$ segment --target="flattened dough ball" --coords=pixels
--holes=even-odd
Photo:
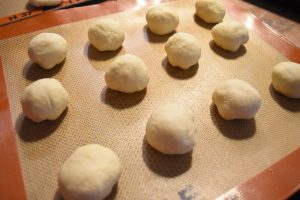
[[[164,35],[170,33],[175,30],[179,23],[179,18],[177,14],[170,10],[165,7],[161,6],[155,6],[148,10],[148,11],[146,15],[146,19],[149,29],[154,33],[158,35]]]
[[[68,44],[66,40],[61,36],[57,34],[53,33],[43,33],[36,35],[30,42],[28,48],[28,52],[29,56],[32,61],[32,62],[36,63],[45,69],[51,69],[58,64],[60,64],[66,57],[68,48]]]
[[[110,89],[126,93],[132,93],[140,91],[147,87],[149,81],[148,68],[140,58],[134,55],[126,54],[119,57],[108,66],[108,69],[105,74],[105,81],[107,85]]]
[[[94,47],[100,51],[113,51],[117,49],[122,46],[122,44],[125,38],[125,35],[122,27],[117,21],[109,19],[99,19],[94,25],[89,28],[88,33],[88,37],[90,42]]]
[[[65,161],[58,174],[58,182],[59,190],[65,200],[99,200],[103,199],[108,196],[111,191],[113,187],[118,181],[121,174],[121,165],[117,154],[110,149],[97,144],[91,144],[80,147],[73,152],[69,158]]]
[[[247,28],[241,23],[236,21],[224,21],[214,26],[211,31],[214,42],[219,46],[224,49],[233,52],[237,51],[241,45],[246,43],[249,40],[249,36]]]
[[[199,59],[200,59],[201,53],[200,42],[192,35],[187,33],[179,32],[170,37],[167,41],[164,48],[167,54],[168,61],[169,61],[172,66],[177,67],[184,69],[187,69],[196,64],[197,64]]]
[[[213,102],[217,107],[219,113],[223,118],[227,120],[238,119],[248,119],[253,118],[259,109],[261,105],[261,98],[258,92],[253,86],[246,82],[242,80],[236,79],[231,79],[226,81],[225,81],[218,85],[214,91],[212,98]]]
[[[272,77],[272,83],[275,90],[280,93],[288,97],[293,98],[300,98],[300,64],[292,62],[282,62],[278,64],[273,68]]]
[[[195,144],[194,135],[196,131],[196,127],[194,123],[194,117],[192,112],[188,109],[181,105],[173,103],[171,103],[162,106],[152,113],[152,114],[148,120],[146,127],[146,140],[152,147],[165,154],[184,154],[192,150]]]
[[[62,0],[29,0],[29,3],[34,6],[38,7],[51,6],[56,6],[62,3]]]
[[[51,78],[43,78],[45,79],[40,79],[32,83],[25,88],[22,96],[21,101],[23,112],[30,119],[35,122],[40,122],[44,120],[54,120],[58,118],[63,112],[67,106],[69,101],[69,97],[67,92],[58,80]]]
[[[221,3],[217,0],[198,0],[195,5],[196,9],[196,12],[199,18],[208,23],[217,23],[222,22],[225,15],[225,9]]]

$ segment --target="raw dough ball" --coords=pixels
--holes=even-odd
[[[199,59],[201,55],[201,50],[199,41],[192,35],[187,33],[179,32],[170,37],[167,41],[165,45],[165,50],[167,54],[168,60],[172,66],[178,67],[183,69],[187,69],[196,64],[197,64]]]
[[[196,131],[196,127],[194,123],[194,117],[192,112],[188,109],[181,105],[170,103],[172,104],[167,104],[160,107],[155,111],[151,115],[147,123],[146,130],[146,138],[148,143],[154,148],[163,153],[168,154],[183,154],[191,151],[195,144],[194,135]]]
[[[147,67],[141,59],[134,55],[129,54],[120,56],[113,62],[109,65],[108,69],[105,74],[105,81],[107,85],[110,89],[127,93],[132,93],[140,91],[144,89],[147,85],[149,81],[148,71]]]
[[[51,78],[43,78],[45,79],[40,79],[34,82],[25,88],[21,100],[22,107],[24,114],[34,122],[40,122],[44,120],[54,120],[58,118],[64,111],[68,104],[69,98],[68,94],[59,81],[55,79]]]
[[[196,3],[196,12],[199,18],[200,18],[206,22],[209,23],[217,23],[222,22],[223,19],[225,15],[225,9],[221,3],[217,0],[198,0]]]
[[[291,98],[300,98],[300,64],[292,62],[282,62],[278,64],[273,68],[272,77],[272,83],[275,90],[284,95]]]
[[[220,115],[226,120],[237,119],[248,119],[253,118],[259,109],[261,105],[261,99],[260,95],[256,89],[248,83],[242,80],[236,79],[231,79],[224,82],[217,86],[213,93],[212,99],[214,104],[216,105]]]
[[[28,49],[28,53],[31,60],[35,63],[39,64],[42,68],[46,69],[50,69],[54,67],[56,65],[62,62],[66,57],[68,46],[67,41],[61,36],[57,34],[53,33],[41,33],[36,36],[30,41]]]
[[[89,28],[88,33],[88,38],[92,45],[100,51],[113,51],[117,49],[122,46],[122,44],[125,38],[125,35],[123,30],[120,24],[116,21],[109,19],[101,19],[96,22],[93,26]]]
[[[59,190],[65,200],[99,200],[103,199],[108,196],[116,182],[118,181],[121,174],[121,165],[117,154],[110,149],[97,144],[90,144],[77,148],[72,154],[64,163],[58,174],[58,180]]]
[[[248,31],[246,27],[241,23],[236,21],[227,21],[220,23],[213,27],[211,32],[214,41],[217,45],[226,50],[233,52],[237,51],[242,44],[246,43],[249,39]]]
[[[54,6],[58,5],[62,3],[62,0],[29,0],[29,3],[34,6],[38,7],[49,6]]]
[[[179,18],[177,14],[170,10],[162,6],[156,6],[149,9],[149,10],[146,15],[146,19],[149,29],[154,33],[160,35],[164,35],[170,33],[175,30],[179,23]]]

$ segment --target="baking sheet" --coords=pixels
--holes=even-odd
[[[111,53],[99,53],[87,42],[87,28],[94,23],[96,19],[87,20],[55,27],[0,41],[1,48],[0,53],[3,63],[13,121],[15,126],[19,153],[28,199],[49,199],[58,198],[56,180],[57,172],[65,159],[79,146],[89,143],[98,143],[111,148],[118,154],[123,165],[123,173],[119,182],[110,197],[118,199],[184,199],[184,196],[192,196],[196,199],[210,199],[218,196],[240,183],[246,180],[299,146],[300,139],[299,106],[297,101],[288,99],[275,93],[270,85],[270,75],[272,67],[279,62],[287,59],[265,42],[253,34],[250,35],[250,41],[236,53],[228,53],[216,47],[211,41],[210,27],[194,17],[194,1],[179,1],[166,4],[180,15],[180,24],[177,30],[194,34],[201,41],[202,55],[199,64],[187,71],[176,70],[167,63],[163,46],[168,36],[159,37],[152,34],[147,30],[145,19],[146,8],[139,8],[133,11],[105,16],[119,21],[125,28],[126,38],[121,50]],[[198,129],[196,136],[197,144],[192,153],[181,156],[165,156],[150,148],[144,141],[145,125],[150,114],[158,105],[173,101],[189,106],[195,112],[195,119]],[[66,112],[57,121],[34,124],[22,115],[20,97],[24,88],[33,81],[45,77],[54,77],[61,81],[71,97],[71,101]],[[227,122],[221,119],[211,104],[211,94],[217,83],[230,78],[239,78],[247,81],[257,88],[263,98],[262,108],[253,120]],[[131,53],[141,57],[149,67],[150,81],[147,89],[139,93],[128,95],[111,91],[106,88],[103,75],[105,68],[115,57],[126,53]],[[50,71],[44,71],[30,62],[27,53],[27,45],[31,38],[40,32],[55,32],[65,37],[70,46],[66,61]]]

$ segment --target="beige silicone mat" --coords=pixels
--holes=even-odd
[[[10,15],[28,10],[30,8],[31,8],[29,4],[28,5],[28,0],[0,0],[0,17],[4,17]]]
[[[106,16],[117,20],[123,25],[126,32],[126,39],[121,50],[111,53],[99,53],[87,41],[87,28],[94,23],[96,19],[92,19],[59,26],[0,41],[0,54],[3,64],[10,102],[11,111],[16,133],[19,153],[28,199],[58,199],[56,177],[59,169],[65,159],[79,146],[90,143],[98,143],[114,150],[119,156],[123,165],[123,172],[117,187],[113,191],[109,198],[122,199],[167,200],[186,199],[212,199],[253,176],[299,146],[300,142],[300,114],[299,101],[289,99],[275,93],[270,85],[270,76],[272,68],[277,62],[288,60],[268,44],[251,33],[249,42],[236,53],[228,53],[211,44],[210,26],[204,24],[199,20],[194,21],[194,1],[187,0],[165,4],[180,15],[180,24],[177,30],[194,34],[201,42],[202,54],[199,64],[186,71],[176,69],[167,64],[163,47],[168,36],[157,37],[150,33],[145,26],[146,7]],[[194,112],[197,126],[196,145],[192,153],[180,156],[164,156],[151,148],[144,142],[145,125],[150,114],[160,105],[168,102],[177,102],[191,108]],[[57,121],[34,124],[22,115],[20,100],[23,89],[33,81],[47,77],[54,77],[61,81],[71,98],[68,109]],[[211,104],[211,94],[216,85],[229,78],[238,78],[247,81],[257,88],[263,99],[261,108],[253,120],[243,121],[225,121],[220,118],[216,110]],[[104,80],[104,72],[108,64],[117,56],[127,53],[134,54],[142,58],[149,67],[150,81],[147,90],[134,94],[121,94],[107,89]],[[33,36],[41,32],[55,32],[66,38],[70,46],[66,62],[50,71],[43,70],[30,62],[27,53],[27,45]]]

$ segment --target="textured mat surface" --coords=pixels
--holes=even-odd
[[[12,0],[6,1],[8,0],[4,0],[0,1],[0,17],[3,17],[15,14],[16,13],[17,13],[29,10],[31,8],[29,4],[28,3],[27,4],[28,0]]]

